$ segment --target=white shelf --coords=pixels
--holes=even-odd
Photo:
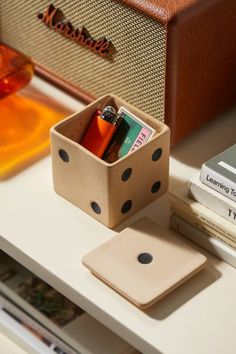
[[[116,231],[109,229],[97,222],[54,192],[52,184],[50,157],[38,162],[14,177],[0,184],[0,247],[14,258],[46,281],[120,336],[144,353],[186,354],[213,353],[235,353],[235,341],[236,315],[235,311],[236,285],[236,270],[225,263],[205,252],[209,257],[208,268],[187,282],[148,311],[144,312],[138,309],[90,274],[81,263],[81,257],[115,235]],[[235,111],[232,111],[188,139],[172,151],[170,184],[171,188],[184,182],[198,170],[203,161],[231,144],[235,143],[235,134],[236,128]],[[169,212],[167,196],[164,196],[129,219],[122,226],[128,225],[143,216],[147,216],[167,227]],[[74,99],[73,104],[80,106]],[[42,85],[39,79],[36,83]],[[63,96],[57,94],[58,99]]]

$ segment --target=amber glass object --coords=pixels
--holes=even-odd
[[[33,68],[33,64],[29,58],[24,55],[1,44],[0,45],[0,98],[2,98],[16,92],[23,87],[27,85],[30,81],[32,77],[34,69]]]
[[[19,94],[15,94],[9,96],[2,100],[0,100],[0,179],[4,179],[10,177],[24,168],[28,166],[40,158],[49,153],[50,140],[49,135],[50,127],[60,120],[64,118],[71,113],[61,107],[56,107],[50,98],[46,98],[45,102],[41,100],[38,94],[32,94],[36,97],[25,97]]]
[[[50,127],[63,118],[68,114],[68,110],[61,106],[55,101],[34,88],[33,84],[28,85],[33,75],[34,69],[33,64],[30,59],[24,55],[5,46],[0,43],[0,179],[8,178],[22,169],[48,153],[50,144],[49,135]]]

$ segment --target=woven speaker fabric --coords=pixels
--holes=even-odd
[[[37,16],[39,12],[43,13],[51,2],[43,0],[2,0],[0,4],[0,40],[30,56],[41,65],[51,70],[64,79],[81,88],[96,97],[111,92],[121,97],[159,120],[164,120],[165,71],[166,47],[166,31],[165,27],[153,19],[115,0],[55,0],[53,5],[63,11],[66,20],[70,21],[75,29],[85,26],[93,38],[97,39],[104,36],[111,40],[116,50],[112,60],[100,57],[89,50],[70,40],[46,26]]]

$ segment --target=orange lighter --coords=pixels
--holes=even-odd
[[[101,158],[103,156],[104,152],[116,130],[122,119],[122,117],[118,115],[113,107],[107,105],[102,112],[97,111],[91,121],[80,144],[91,152],[97,156]]]

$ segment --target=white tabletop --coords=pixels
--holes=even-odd
[[[38,162],[12,178],[0,183],[0,247],[111,329],[144,353],[187,354],[210,354],[235,353],[236,349],[235,329],[236,325],[236,270],[203,250],[210,260],[206,269],[184,284],[146,312],[141,311],[93,276],[88,271],[81,263],[82,256],[112,237],[116,232],[105,227],[55,193],[52,184],[50,156]],[[233,110],[206,126],[176,147],[172,149],[170,163],[170,189],[182,184],[199,169],[202,163],[213,155],[236,142],[236,111]],[[126,221],[119,229],[134,222],[144,215],[168,228],[169,207],[166,195],[142,210]],[[66,96],[50,88],[51,94],[66,102]],[[48,86],[36,79],[32,82],[46,90]],[[70,106],[81,108],[80,103],[70,98]]]

